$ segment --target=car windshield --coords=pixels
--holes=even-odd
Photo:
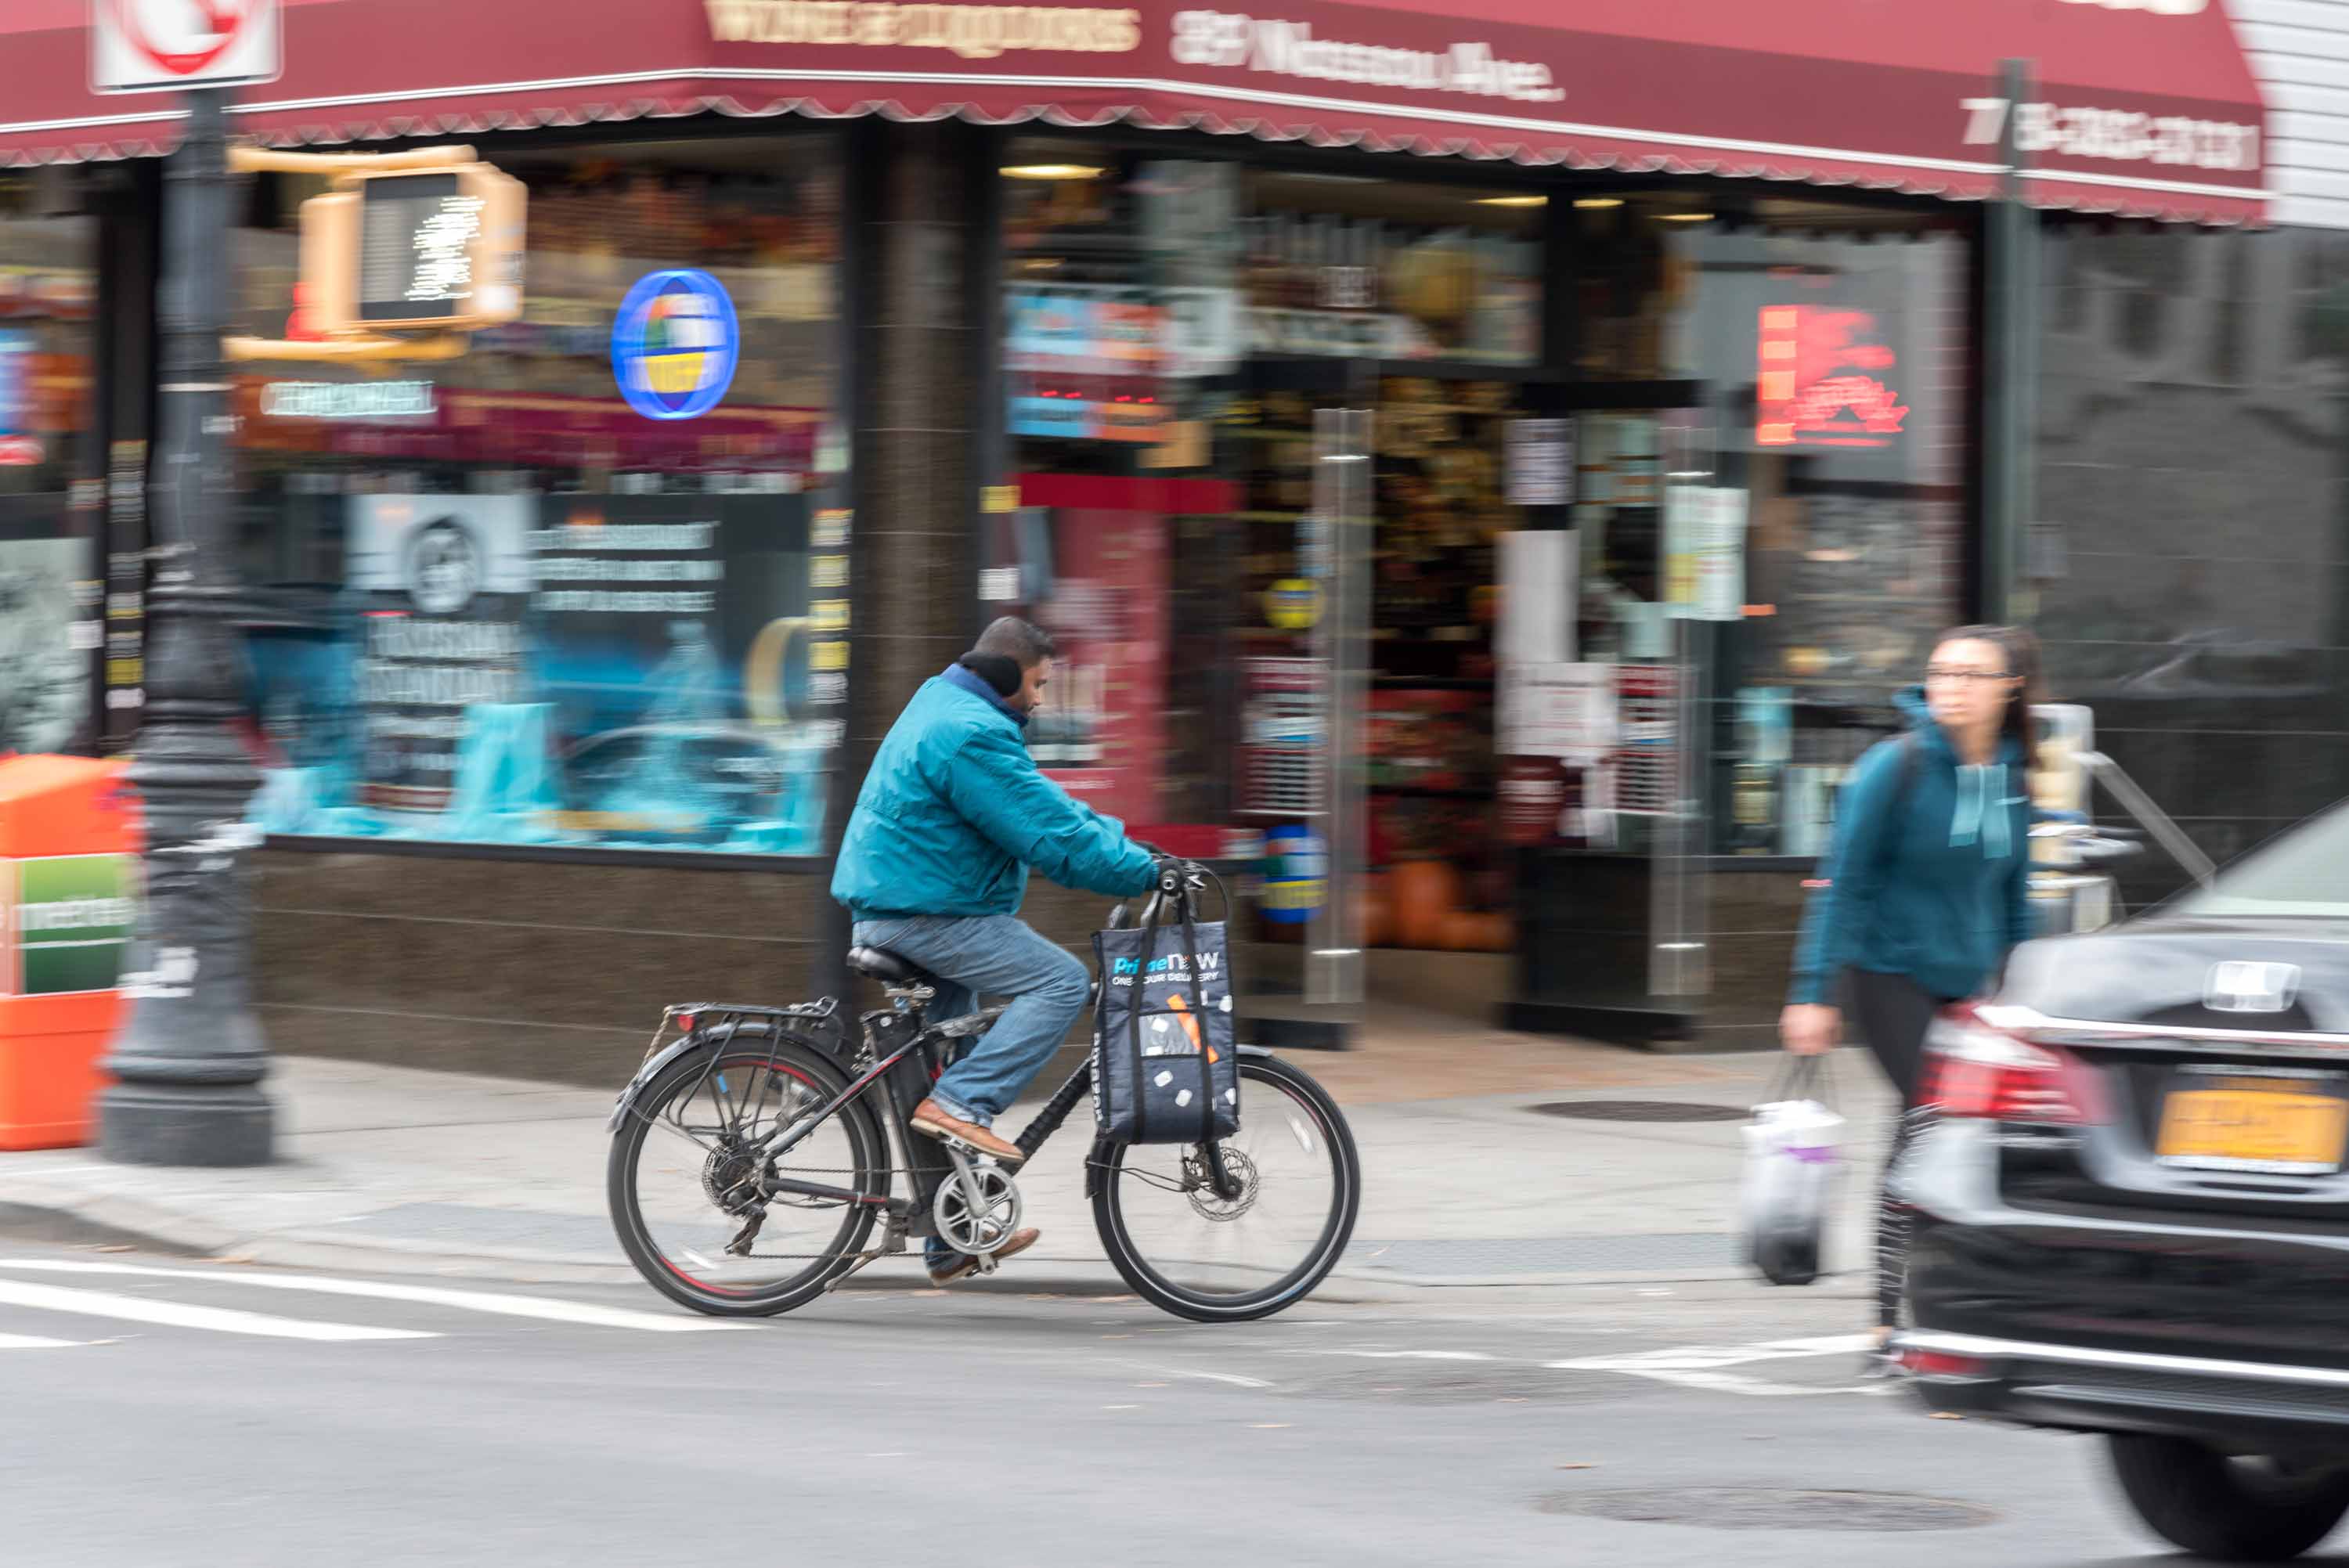
[[[2172,913],[2231,916],[2260,915],[2349,918],[2349,802],[2334,807],[2264,844],[2218,872],[2208,887],[2190,891],[2168,906]]]

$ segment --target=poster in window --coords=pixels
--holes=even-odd
[[[1162,513],[1096,507],[1030,506],[989,521],[1010,536],[997,543],[998,558],[1015,562],[1018,601],[995,607],[1023,614],[1054,635],[1061,651],[1044,705],[1031,718],[1025,736],[1038,767],[1083,802],[1128,822],[1154,822],[1164,747],[1168,602],[1166,520]],[[1022,479],[1022,492],[1050,493],[1052,480]]]
[[[89,575],[90,545],[78,539],[0,539],[0,754],[59,752],[70,746],[88,716],[90,665],[87,642],[77,646],[76,584]]]
[[[346,577],[357,614],[356,680],[362,747],[357,793],[358,804],[386,811],[433,815],[446,811],[455,787],[461,741],[476,709],[515,706],[526,700],[523,618],[533,580],[528,548],[533,499],[523,496],[362,495],[349,498]]]
[[[542,503],[543,531],[536,536],[538,670],[561,760],[561,800],[549,816],[564,834],[601,841],[811,853],[821,838],[824,758],[836,725],[814,665],[816,583],[845,557],[810,556],[807,496],[758,495],[548,496]],[[823,589],[829,598],[844,588],[844,577]]]

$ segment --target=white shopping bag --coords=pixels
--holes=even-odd
[[[1746,1259],[1773,1284],[1808,1284],[1820,1274],[1822,1248],[1835,1182],[1840,1170],[1844,1119],[1830,1107],[1822,1057],[1796,1057],[1769,1100],[1754,1107],[1752,1119],[1743,1130],[1746,1149],[1742,1202]]]

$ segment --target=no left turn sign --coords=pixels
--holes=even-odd
[[[90,0],[92,86],[98,92],[139,92],[259,83],[278,79],[283,67],[279,0]]]

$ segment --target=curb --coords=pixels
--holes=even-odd
[[[377,1237],[359,1242],[315,1230],[240,1233],[188,1213],[136,1199],[94,1193],[76,1201],[18,1191],[0,1203],[0,1240],[57,1245],[134,1247],[189,1260],[220,1261],[326,1272],[463,1278],[523,1283],[611,1285],[636,1284],[637,1273],[624,1257],[598,1258],[514,1249],[453,1251],[432,1243]],[[1309,1299],[1335,1304],[1379,1305],[1426,1301],[1431,1291],[1505,1291],[1737,1283],[1747,1277],[1736,1269],[1432,1275],[1352,1267],[1342,1262]],[[1005,1278],[966,1281],[951,1288],[958,1294],[1105,1295],[1132,1294],[1105,1259],[1040,1258],[1047,1272],[1016,1271]],[[906,1265],[918,1264],[919,1253],[910,1251],[904,1261],[885,1260],[843,1284],[842,1292],[936,1289]],[[1824,1284],[1863,1272],[1846,1269],[1823,1277]]]

